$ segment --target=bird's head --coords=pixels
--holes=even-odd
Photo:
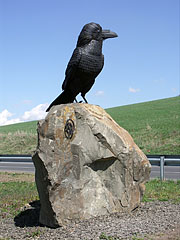
[[[101,26],[99,24],[92,22],[93,23],[89,23],[84,26],[78,38],[77,47],[83,46],[87,44],[92,40],[102,41],[108,38],[113,38],[119,36],[116,33],[109,30],[103,30]]]

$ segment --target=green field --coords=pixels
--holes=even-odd
[[[126,129],[131,135],[134,139],[137,145],[147,154],[180,154],[180,96],[171,98],[153,101],[136,104],[118,107],[107,109],[107,111],[119,125]]]
[[[16,173],[8,173],[0,172],[0,193],[1,191],[0,198],[0,217],[11,217],[17,215],[22,207],[32,201],[39,200],[37,189],[34,180],[34,174]],[[157,179],[154,179],[146,183],[146,190],[142,200],[143,202],[156,201],[170,201],[174,203],[180,203],[180,181],[176,181],[178,182],[168,180],[163,182]]]
[[[106,110],[120,126],[126,129],[131,135],[138,146],[142,149],[145,154],[180,154],[180,96],[171,98],[147,102],[112,108]],[[0,126],[0,154],[32,154],[35,149],[36,149],[37,139],[36,131],[37,121],[16,124],[5,126]]]
[[[32,122],[27,122],[15,124],[4,126],[0,126],[0,154],[32,154],[34,150],[35,151],[37,143],[37,135],[36,131],[37,125],[37,121],[30,121]]]

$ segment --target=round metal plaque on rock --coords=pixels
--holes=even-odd
[[[64,130],[65,136],[67,139],[71,139],[72,138],[74,133],[75,127],[74,121],[72,119],[68,119],[66,122]]]

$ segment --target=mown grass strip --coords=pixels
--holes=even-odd
[[[25,174],[1,173],[0,192],[0,217],[13,217],[20,213],[22,207],[29,203],[33,201],[39,200],[38,194],[35,182],[24,181],[30,176]],[[143,202],[154,201],[171,201],[174,203],[180,203],[180,180],[175,182],[170,180],[161,182],[159,179],[155,179],[146,183],[146,190],[143,198]],[[8,182],[5,180],[10,177],[11,175],[11,180]],[[4,175],[4,183],[3,180],[2,175]],[[23,180],[21,182],[20,176]]]
[[[5,217],[14,217],[21,212],[21,208],[30,202],[37,200],[38,200],[38,195],[35,183],[31,182],[1,182],[0,185],[0,216],[4,218]]]
[[[161,181],[158,179],[154,179],[146,183],[146,189],[145,194],[143,198],[144,203],[145,202],[158,200],[161,201],[171,201],[174,203],[180,203],[180,180],[176,181],[166,180],[168,181]]]

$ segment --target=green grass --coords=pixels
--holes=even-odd
[[[20,179],[13,181],[14,177],[18,177],[18,174],[8,173],[2,173],[7,181],[7,177],[11,176],[11,181],[7,182],[1,180],[0,185],[0,216],[6,217],[7,216],[14,216],[18,214],[23,206],[32,201],[38,200],[38,195],[36,186],[34,182],[24,181],[24,179],[30,178],[28,174],[19,174],[19,176],[23,181],[20,181]],[[175,182],[170,180],[161,182],[159,179],[155,179],[146,183],[146,190],[143,198],[143,202],[154,201],[171,201],[175,203],[180,203],[180,180]]]
[[[145,154],[180,154],[180,96],[171,98],[142,103],[124,106],[113,108],[107,109],[107,111],[119,125],[126,129],[131,135],[138,146],[142,149]]]
[[[0,133],[2,134],[15,133],[19,131],[20,132],[25,132],[33,134],[36,134],[37,122],[38,121],[29,121],[31,122],[26,122],[13,124],[4,126],[0,126]]]
[[[100,240],[120,240],[120,239],[115,237],[109,236],[107,236],[104,232],[102,233],[101,234],[99,237]]]
[[[37,121],[30,121],[32,122],[27,122],[15,124],[4,126],[0,126],[0,154],[31,154],[35,151],[37,144],[37,131],[36,133],[37,125]]]
[[[144,202],[159,200],[160,201],[171,201],[174,203],[180,203],[180,180],[177,181],[177,182],[169,180],[165,181],[161,181],[158,179],[154,179],[146,183],[146,190],[143,199]]]
[[[4,126],[0,126],[0,154],[32,154],[34,150],[35,151],[37,144],[37,135],[36,131],[37,127],[37,121],[32,121],[30,122],[26,122],[20,123]]]
[[[180,154],[180,96],[177,97],[153,101],[118,107],[107,109],[106,110],[120,126],[126,129],[130,133],[133,138],[135,142],[145,154]],[[37,135],[36,131],[37,125],[37,121],[28,122],[15,124],[6,126],[0,126],[0,154],[32,154],[36,148],[37,142]]]
[[[38,195],[35,183],[27,182],[0,182],[0,217],[5,218],[10,217],[14,217],[21,212],[21,208],[27,204],[28,203],[34,201],[38,199]]]
[[[6,133],[0,133],[0,154],[33,154],[34,150],[35,151],[37,144],[37,135],[38,134],[25,131],[18,131],[11,133],[12,132]]]

